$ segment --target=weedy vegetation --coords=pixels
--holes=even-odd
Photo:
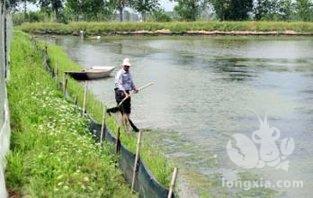
[[[21,32],[15,32],[11,50],[11,76],[8,89],[11,118],[12,135],[11,136],[11,150],[7,158],[6,181],[8,189],[22,196],[39,197],[110,197],[114,196],[121,197],[131,196],[129,187],[125,182],[120,171],[116,167],[115,160],[117,159],[112,154],[110,145],[105,145],[102,149],[95,143],[87,128],[87,119],[81,116],[79,108],[73,104],[65,100],[62,93],[58,90],[55,82],[42,67],[42,58],[39,51],[36,49],[30,40],[29,36]]]

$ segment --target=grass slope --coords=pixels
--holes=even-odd
[[[124,181],[119,170],[115,167],[114,158],[110,153],[110,148],[106,145],[103,150],[97,146],[87,131],[86,124],[86,119],[80,116],[79,109],[75,106],[62,98],[62,93],[58,91],[55,83],[52,79],[42,67],[42,58],[32,44],[27,34],[19,32],[15,32],[11,50],[11,78],[8,88],[9,100],[11,115],[12,134],[11,143],[11,151],[7,158],[6,181],[8,189],[22,196],[39,197],[112,197],[112,195],[119,197],[131,197],[130,190]]]

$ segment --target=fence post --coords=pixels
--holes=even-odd
[[[43,58],[43,64],[46,70],[48,71],[48,65],[47,56],[44,49],[40,47],[37,45],[36,44],[37,50],[39,50]],[[52,70],[51,72],[52,74],[53,79],[54,77],[54,70]]]
[[[8,66],[7,57],[8,56],[7,52],[8,54],[7,49],[7,41],[8,43],[7,38],[8,40],[7,35],[7,25],[6,10],[6,6],[4,1],[4,8],[3,12],[4,22],[3,26],[4,24],[4,70],[5,68],[4,73],[5,80],[7,78]]]
[[[175,184],[177,175],[177,171],[178,171],[176,167],[175,167],[173,172],[172,179],[170,185],[168,196],[168,198],[171,198],[173,193],[173,191]]]
[[[78,103],[78,96],[76,95],[74,100],[74,104],[77,105]]]
[[[85,81],[84,95],[83,102],[82,114],[84,115],[86,111],[86,107],[87,93],[87,81]]]
[[[58,82],[58,71],[59,73],[58,68],[58,63],[56,61],[55,74],[54,73],[56,82]]]
[[[132,192],[134,191],[134,187],[136,174],[137,170],[137,165],[139,157],[140,147],[141,141],[142,131],[140,130],[138,135],[137,144],[135,159],[135,160],[133,168],[133,172],[132,183],[131,188]]]
[[[68,81],[68,77],[66,73],[64,73],[63,79],[64,77],[63,82],[63,88],[64,96],[66,99],[67,87]]]
[[[118,154],[120,150],[120,143],[121,145],[120,140],[120,127],[118,127],[117,135],[116,142],[115,153]]]
[[[105,109],[103,106],[103,113],[102,122],[101,129],[100,142],[100,146],[104,145],[103,144],[103,139],[105,139]]]
[[[45,45],[44,49],[40,48],[39,48],[42,54],[44,59],[44,63],[43,63],[45,67],[46,70],[49,71],[48,60],[47,50],[47,46]],[[53,71],[50,70],[52,74],[52,77],[55,77],[55,73],[54,72],[56,71],[52,70]]]

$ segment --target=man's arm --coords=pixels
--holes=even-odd
[[[131,77],[131,84],[132,90],[136,93],[138,93],[139,90],[138,90],[133,81],[132,75]]]

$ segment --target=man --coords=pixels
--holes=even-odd
[[[132,74],[131,76],[130,69],[131,65],[129,59],[125,58],[122,63],[122,67],[117,73],[115,77],[115,97],[117,104],[117,105],[126,97],[128,97],[121,105],[120,107],[116,107],[108,109],[107,108],[107,112],[110,116],[110,113],[114,113],[118,111],[120,111],[122,115],[122,121],[125,126],[128,127],[128,122],[137,133],[139,130],[132,122],[130,119],[131,107],[131,97],[129,97],[130,91],[134,91],[134,93],[137,93],[138,91],[133,81]]]

